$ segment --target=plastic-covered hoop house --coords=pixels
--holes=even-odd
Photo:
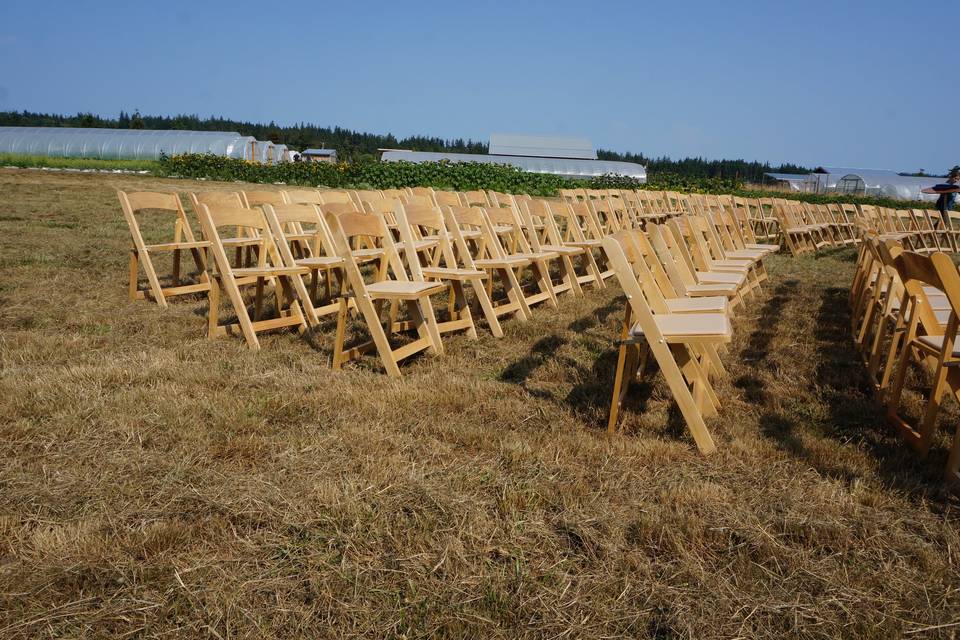
[[[944,181],[944,178],[930,177],[901,176],[893,172],[862,170],[850,170],[850,173],[838,174],[834,191],[839,193],[885,197],[903,200],[935,200],[938,196],[930,194],[922,194],[921,190]]]
[[[136,130],[93,128],[39,127],[0,127],[0,153],[6,153],[60,157],[111,159],[135,159],[152,160],[159,159],[161,154],[172,155],[188,153],[208,153],[238,159],[252,159],[254,138],[233,132],[188,131],[182,130]]]
[[[277,159],[275,153],[275,146],[271,141],[255,141],[254,156],[252,159],[261,163],[276,163]]]

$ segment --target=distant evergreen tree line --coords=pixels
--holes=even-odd
[[[268,124],[244,122],[218,117],[202,118],[195,115],[160,116],[142,115],[136,110],[131,114],[121,111],[117,118],[106,118],[88,113],[79,113],[73,116],[12,111],[0,113],[0,126],[89,127],[135,129],[232,131],[277,143],[282,143],[299,150],[320,147],[336,149],[340,159],[351,161],[376,159],[379,148],[397,148],[422,151],[462,153],[488,153],[487,143],[462,138],[449,140],[437,137],[413,136],[399,139],[391,134],[383,135],[359,132],[339,127],[330,128],[305,123],[289,126],[281,126],[272,121]],[[808,173],[809,169],[791,164],[773,166],[768,163],[750,162],[742,160],[708,160],[701,158],[688,158],[673,160],[668,157],[651,158],[642,154],[617,152],[599,149],[599,159],[632,162],[646,166],[650,174],[670,173],[682,176],[731,178],[749,182],[761,182],[765,172]]]

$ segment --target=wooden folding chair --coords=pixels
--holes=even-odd
[[[582,285],[593,280],[598,288],[605,288],[604,280],[612,276],[613,272],[606,263],[606,257],[602,250],[602,235],[598,224],[585,204],[580,203],[573,205],[563,202],[553,202],[547,201],[546,206],[552,217],[551,240],[553,244],[561,244],[585,249],[588,274],[579,277]]]
[[[759,277],[754,268],[754,262],[750,260],[740,260],[726,259],[715,247],[711,247],[708,228],[709,223],[702,216],[689,215],[681,217],[675,217],[669,220],[667,226],[673,231],[674,236],[686,244],[696,270],[702,273],[728,273],[745,276],[743,293],[750,293],[759,287]]]
[[[553,282],[554,292],[559,293],[570,291],[575,295],[583,295],[581,284],[589,282],[600,283],[599,272],[588,247],[565,245],[558,233],[549,207],[541,200],[528,200],[521,202],[516,211],[522,228],[526,230],[524,250],[539,255],[554,254],[558,255],[558,263],[560,280]],[[577,272],[574,260],[578,260],[584,273],[583,280]]]
[[[887,404],[887,416],[910,444],[923,455],[927,454],[932,443],[937,417],[944,393],[949,392],[960,403],[960,347],[957,343],[957,333],[960,326],[960,273],[948,255],[939,252],[928,256],[906,251],[896,258],[896,264],[906,288],[903,317],[900,327],[905,328],[896,372]],[[923,417],[918,427],[913,427],[899,415],[899,406],[908,365],[915,358],[932,373],[933,384],[928,394]],[[950,310],[945,324],[937,318],[924,287],[943,292],[949,302]],[[947,477],[952,481],[960,480],[960,428],[955,435],[947,467]]]
[[[340,369],[345,362],[359,359],[363,354],[375,348],[389,376],[400,377],[399,362],[424,350],[433,355],[443,353],[443,348],[430,296],[443,293],[448,289],[443,283],[413,282],[409,280],[393,242],[393,238],[382,217],[359,213],[325,214],[337,255],[342,258],[357,308],[363,317],[372,339],[348,349],[345,344],[345,332],[348,310],[347,302],[342,299],[338,317],[333,360],[333,369]],[[375,239],[381,250],[379,268],[375,269],[374,281],[367,283],[354,256],[351,240],[359,237]],[[389,339],[395,332],[414,328],[419,338],[397,348],[391,347]],[[402,323],[396,320],[396,309],[401,303],[406,307],[410,320]],[[390,312],[386,332],[381,321],[383,306],[390,303]]]
[[[278,248],[262,210],[222,206],[218,207],[199,203],[198,214],[205,239],[211,242],[211,250],[215,258],[217,286],[211,287],[208,321],[208,337],[212,338],[230,333],[239,325],[249,347],[258,351],[260,347],[257,333],[285,327],[294,327],[302,331],[307,327],[297,291],[303,291],[303,284],[293,282],[309,271],[304,267],[284,265]],[[249,267],[234,267],[228,259],[220,232],[221,227],[248,228],[257,239],[257,265]],[[219,324],[219,302],[221,290],[225,291],[237,317],[236,323]],[[265,284],[273,284],[276,301],[276,317],[262,320]],[[251,282],[256,288],[252,317],[242,296],[240,286]]]
[[[703,418],[716,415],[720,402],[710,382],[710,376],[719,363],[716,347],[731,342],[732,332],[728,317],[723,313],[670,313],[668,309],[652,307],[634,273],[618,237],[608,236],[603,240],[603,247],[627,298],[608,428],[610,432],[615,431],[618,414],[629,385],[644,367],[646,351],[652,354],[660,368],[700,451],[706,454],[715,450],[715,446]]]
[[[454,254],[458,265],[471,270],[481,269],[486,273],[487,296],[491,301],[496,317],[512,314],[521,321],[525,321],[533,316],[520,281],[523,270],[532,264],[528,258],[506,257],[497,251],[498,244],[482,208],[476,207],[449,206],[441,208],[449,232],[453,242]],[[500,282],[505,300],[494,299],[494,287],[496,280]]]
[[[167,297],[210,291],[210,282],[206,267],[205,251],[210,246],[209,242],[196,240],[184,211],[179,197],[176,193],[136,192],[127,193],[118,190],[117,194],[131,235],[131,241],[128,294],[131,300],[144,299],[148,293],[160,307],[167,308]],[[174,217],[171,242],[155,243],[148,244],[144,239],[137,217],[147,212],[162,213]],[[162,286],[150,253],[172,253],[172,285],[167,288]],[[184,249],[191,253],[197,270],[197,283],[181,284],[181,253]],[[139,274],[141,266],[147,278],[147,290],[141,290],[139,286]]]
[[[500,260],[511,260],[518,259],[527,261],[533,273],[533,281],[537,291],[531,291],[529,286],[524,288],[524,297],[528,307],[544,301],[553,308],[558,308],[557,297],[550,271],[550,262],[558,258],[560,254],[547,252],[534,252],[529,248],[522,229],[513,210],[508,208],[489,207],[482,210],[492,234],[488,250],[493,258]]]
[[[343,191],[323,189],[319,191],[322,204],[328,205],[333,204],[356,204],[349,192]]]
[[[337,255],[319,205],[315,204],[288,204],[274,206],[267,204],[262,207],[284,265],[290,267],[302,267],[309,271],[310,283],[308,288],[300,277],[292,280],[304,308],[308,322],[313,326],[317,324],[322,316],[337,313],[340,307],[340,300],[346,293],[346,278],[343,271],[344,260]],[[295,256],[292,250],[293,242],[290,238],[296,238],[302,249],[301,256]],[[320,277],[323,273],[324,295],[319,295]],[[333,282],[334,274],[338,281],[336,288]],[[348,302],[353,303],[352,297]]]
[[[654,252],[678,295],[685,297],[724,296],[730,301],[730,310],[743,302],[741,290],[745,286],[746,278],[743,274],[712,272],[698,272],[684,244],[676,238],[670,228],[664,225],[648,224],[646,232]]]
[[[261,190],[245,190],[240,192],[245,207],[249,208],[253,208],[268,204],[276,206],[288,203],[285,192],[283,191]]]
[[[436,238],[437,245],[435,253],[436,258],[425,264],[421,264],[421,253],[407,250],[406,257],[413,280],[419,282],[445,282],[450,288],[447,308],[450,320],[437,323],[440,334],[450,331],[465,330],[470,338],[476,338],[477,334],[464,286],[469,285],[483,313],[492,334],[500,339],[504,334],[484,283],[487,273],[481,269],[460,267],[454,254],[451,237],[440,209],[435,207],[424,208],[404,205],[398,200],[395,204],[395,213],[402,242],[407,246],[415,246],[417,241],[427,236]]]

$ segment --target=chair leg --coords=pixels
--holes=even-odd
[[[470,280],[474,294],[476,297],[492,334],[498,338],[502,338],[504,334],[495,311],[486,290],[482,278],[478,278]],[[492,273],[490,278],[492,281]]]
[[[138,299],[138,288],[139,266],[138,255],[136,250],[132,249],[130,253],[129,270],[129,280],[128,295],[130,300],[133,301]]]
[[[519,316],[522,321],[526,321],[532,318],[532,312],[524,294],[516,273],[512,268],[508,267],[499,270],[501,274],[501,278],[508,300],[519,306]]]
[[[217,329],[219,326],[219,312],[221,292],[220,289],[220,279],[216,278],[210,283],[210,287],[208,291],[208,338],[212,339],[218,334]]]
[[[160,307],[164,308],[168,307],[163,291],[153,265],[149,253],[144,252],[140,258],[143,268],[147,276],[150,288],[155,300]]]
[[[426,338],[432,345],[426,350],[433,355],[443,355],[443,347],[440,334],[431,300],[427,296],[416,301],[408,301],[408,307],[409,311],[416,325],[418,333],[421,338]]]
[[[228,277],[221,279],[237,316],[241,329],[249,347],[255,351],[259,351],[260,347],[258,339],[248,312],[236,283],[233,279]],[[259,282],[263,278],[258,278]]]

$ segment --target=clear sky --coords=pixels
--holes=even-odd
[[[690,0],[686,2],[457,2],[360,2],[245,2],[34,1],[4,0],[0,2],[0,109],[66,113],[87,112],[115,116],[122,110],[165,115],[184,113],[288,124],[306,122],[401,136],[419,134],[486,140],[491,132],[584,135],[601,148],[657,155],[740,158],[817,165],[935,171],[960,163],[951,117],[960,105],[960,86],[954,66],[958,50],[953,5],[946,2],[860,1],[753,2]]]

